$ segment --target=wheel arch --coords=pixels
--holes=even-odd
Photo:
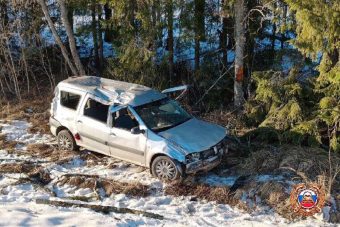
[[[151,157],[149,165],[149,169],[151,174],[153,174],[152,169],[152,165],[154,161],[157,157],[164,156],[166,156],[170,158],[170,157],[163,153],[159,153],[155,154]]]
[[[154,175],[153,174],[152,169],[152,165],[155,159],[158,157],[164,156],[169,158],[174,161],[175,164],[181,175],[181,176],[185,176],[184,166],[181,162],[170,156],[166,154],[162,153],[157,153],[155,154],[154,154],[150,160],[149,166],[150,174]]]
[[[77,140],[76,140],[74,135],[73,134],[67,127],[63,126],[59,126],[56,130],[56,134],[58,138],[58,135],[60,132],[65,130],[66,131],[70,134],[73,140],[74,146],[73,150],[78,151],[80,147],[77,142]]]
[[[63,126],[59,126],[56,130],[56,135],[58,135],[60,131],[65,130],[67,130],[74,138],[73,134],[67,127]]]

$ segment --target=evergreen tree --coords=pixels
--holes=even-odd
[[[319,106],[317,117],[328,125],[329,128],[333,129],[331,133],[332,134],[331,145],[335,150],[340,150],[340,139],[338,135],[340,131],[340,37],[340,1],[324,1],[312,0],[308,1],[298,0],[285,0],[289,7],[295,14],[297,26],[296,29],[297,38],[292,41],[302,53],[315,59],[321,55],[321,61],[318,69],[320,74],[315,84],[315,93],[320,97]]]

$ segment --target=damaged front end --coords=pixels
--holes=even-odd
[[[187,155],[186,156],[186,161],[185,170],[186,174],[191,174],[199,172],[206,172],[214,168],[220,164],[222,159],[222,157],[227,151],[226,138],[224,138],[224,139],[215,145],[208,149],[200,152],[191,153]]]

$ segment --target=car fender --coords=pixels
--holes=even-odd
[[[148,130],[148,135],[146,151],[146,163],[148,167],[150,167],[152,163],[151,163],[153,158],[160,155],[165,155],[180,163],[185,163],[185,153],[178,149],[161,136],[159,136],[150,130]]]

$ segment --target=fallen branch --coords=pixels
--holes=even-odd
[[[21,162],[23,163],[21,164],[33,164],[31,165],[37,164],[50,163],[53,161],[37,160],[34,161],[22,159],[10,158],[6,159],[8,158],[2,158],[1,157],[0,162],[6,161]]]
[[[108,214],[111,212],[118,213],[122,213],[126,214],[127,213],[139,215],[144,215],[142,216],[147,217],[162,220],[165,218],[161,215],[148,212],[126,208],[122,208],[110,206],[95,205],[89,204],[79,203],[75,203],[64,201],[60,201],[44,199],[36,199],[36,203],[39,204],[52,205],[54,206],[69,207],[88,208],[94,211],[99,212],[106,214]]]
[[[108,180],[104,178],[103,178],[100,176],[95,174],[91,174],[77,173],[67,173],[60,176],[61,177],[84,177],[88,178],[101,179]]]

